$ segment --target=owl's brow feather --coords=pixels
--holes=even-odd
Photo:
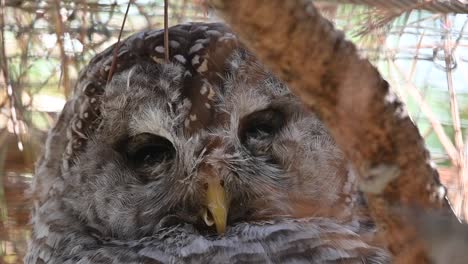
[[[190,154],[194,153],[189,151],[190,155],[184,155],[185,161],[188,166],[187,175],[186,177],[178,181],[180,183],[187,185],[187,184],[191,184],[192,180],[195,176],[196,175],[198,166],[202,163],[203,160],[205,160],[206,147],[204,147],[200,152],[199,154],[195,156],[195,158]],[[197,136],[191,136],[184,144],[187,148],[193,140],[199,142],[199,137]],[[193,146],[196,146],[196,144],[191,144],[193,150]]]
[[[263,87],[257,85],[253,85],[240,80],[227,78],[225,84],[227,92],[226,97],[231,100],[225,100],[224,104],[220,106],[228,110],[232,114],[236,114],[240,118],[245,116],[256,111],[264,109],[269,105],[271,101],[271,97],[259,91],[263,91]]]
[[[160,106],[148,103],[145,107],[143,107],[144,110],[139,113],[133,114],[129,122],[130,136],[133,136],[142,133],[150,133],[162,136],[168,139],[169,141],[174,142],[174,137],[173,139],[171,128],[175,126],[174,121],[169,114],[164,111]]]

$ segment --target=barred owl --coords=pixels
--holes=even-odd
[[[384,246],[375,239],[375,228],[366,210],[365,200],[356,188],[355,176],[352,169],[319,119],[302,105],[283,83],[270,73],[225,25],[217,23],[189,23],[169,28],[170,62],[164,62],[163,30],[142,31],[123,41],[117,56],[117,67],[110,82],[106,83],[112,60],[113,46],[95,57],[81,73],[72,97],[65,106],[55,127],[50,131],[43,156],[38,164],[33,189],[35,202],[32,215],[33,233],[25,263],[327,263],[390,263],[390,256]]]

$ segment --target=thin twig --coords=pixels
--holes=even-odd
[[[397,71],[399,75],[403,77],[407,87],[408,91],[415,100],[419,106],[421,110],[428,119],[436,134],[438,138],[445,150],[448,156],[453,164],[459,164],[459,156],[457,151],[450,139],[445,132],[439,120],[435,116],[430,107],[424,99],[418,90],[418,89],[412,82],[395,63],[394,61],[390,61],[392,65]]]
[[[165,62],[168,63],[169,61],[169,43],[168,24],[168,0],[164,0],[164,48]]]
[[[358,31],[357,35],[366,35],[375,31],[380,30],[389,25],[398,18],[404,14],[408,14],[415,10],[419,9],[431,3],[428,2],[421,3],[411,3],[413,4],[408,3],[404,8],[394,9],[383,8],[379,7],[371,8],[368,13],[367,16],[368,23],[367,23]]]
[[[81,18],[80,33],[79,38],[83,46],[87,45],[86,44],[87,26],[87,4],[87,0],[81,0],[81,4],[83,5],[83,9],[81,13]]]
[[[410,70],[410,72],[408,78],[409,80],[413,80],[414,75],[416,68],[416,66],[419,60],[418,59],[418,55],[419,55],[423,40],[425,35],[425,31],[424,30],[420,37],[418,43],[416,47],[415,54],[413,58],[412,63]],[[420,109],[413,115],[415,116],[414,120],[416,124],[418,123],[420,116]],[[424,91],[424,95],[423,99],[425,99],[426,91]],[[427,89],[427,85],[423,88],[426,90]]]
[[[188,0],[183,0],[181,5],[179,11],[176,16],[177,16],[177,21],[178,23],[182,23],[183,19],[184,16],[186,15],[187,3]]]
[[[456,207],[458,216],[464,219],[468,219],[468,212],[466,208],[467,196],[468,194],[465,193],[465,187],[468,181],[464,176],[465,176],[463,161],[464,161],[464,148],[463,137],[461,127],[460,115],[456,93],[454,87],[452,73],[453,57],[451,45],[451,39],[450,28],[446,28],[444,36],[444,46],[445,64],[448,90],[449,94],[452,119],[454,131],[455,146],[458,152],[460,162],[456,166],[459,173],[459,194],[461,199],[460,204],[457,204]],[[444,24],[448,27],[449,23],[449,19],[447,15],[444,18]]]
[[[117,55],[120,48],[121,42],[120,42],[122,34],[125,24],[130,6],[133,0],[130,0],[128,3],[126,11],[124,17],[119,34],[117,42],[115,46],[113,54],[113,58],[110,70],[109,71],[108,77],[107,79],[107,83],[109,83],[112,77],[116,67],[117,63]]]
[[[423,31],[416,46],[415,54],[410,70],[409,77],[407,77],[411,80],[412,80],[415,72],[416,66],[418,60],[416,59],[419,54],[419,52],[422,47],[422,42],[424,38],[425,34],[425,31]]]
[[[17,138],[17,145],[19,150],[23,152],[23,143],[21,135],[21,120],[17,114],[15,93],[11,82],[9,76],[8,65],[8,61],[6,56],[5,43],[4,25],[5,25],[4,21],[5,9],[5,0],[1,0],[0,15],[0,26],[1,48],[0,50],[3,63],[0,64],[7,90],[7,96],[9,100],[10,108],[10,116],[14,133]]]
[[[148,14],[145,10],[145,5],[140,5],[136,3],[135,4],[134,6],[138,9],[140,15],[144,17],[146,21],[146,29],[152,29],[153,25],[153,23],[151,21],[152,16]]]
[[[64,44],[64,27],[61,14],[60,15],[61,4],[61,0],[55,0],[56,31],[55,31],[57,38],[57,43],[59,47],[61,60],[62,72],[61,70],[60,80],[63,86],[64,91],[66,96],[68,97],[71,91],[69,86],[70,82],[68,68],[68,57],[66,54]]]
[[[456,49],[460,46],[460,42],[464,36],[466,26],[468,25],[468,19],[466,19],[463,24],[459,32],[459,34],[455,42],[452,47],[452,53],[455,53]]]

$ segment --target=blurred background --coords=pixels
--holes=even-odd
[[[0,221],[0,263],[21,263],[30,233],[28,223],[30,205],[27,190],[32,180],[35,160],[39,157],[48,130],[53,124],[72,90],[80,69],[95,55],[117,40],[128,1],[112,0],[0,0]],[[437,165],[442,181],[447,187],[452,205],[458,216],[468,220],[468,1],[461,0],[315,0],[316,4],[325,16],[334,22],[337,28],[341,29],[378,68],[407,106],[408,111],[425,139],[433,160]],[[162,28],[164,16],[164,0],[136,0],[131,3],[129,14],[123,33],[123,38],[141,29]],[[203,5],[201,0],[169,0],[169,24],[173,25],[181,22],[217,20]]]

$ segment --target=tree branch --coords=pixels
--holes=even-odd
[[[354,45],[344,39],[343,34],[335,30],[330,22],[320,15],[310,1],[300,0],[243,0],[238,1],[218,0],[210,0],[210,4],[218,10],[254,53],[281,78],[286,81],[292,90],[302,99],[305,104],[316,112],[327,126],[338,144],[359,173],[361,189],[366,192],[371,212],[388,242],[389,249],[395,254],[395,263],[429,263],[422,244],[414,231],[393,209],[397,206],[407,207],[418,206],[424,208],[449,208],[438,178],[437,172],[430,164],[430,158],[419,132],[394,94],[390,92],[388,84],[368,61],[360,58]]]

